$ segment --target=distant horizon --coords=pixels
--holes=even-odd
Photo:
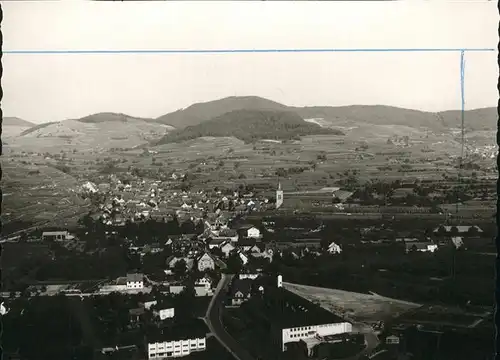
[[[154,117],[150,117],[138,115],[117,111],[101,111],[89,113],[80,117],[64,118],[65,119],[38,122],[15,115],[3,115],[3,118],[15,118],[29,122],[38,125],[49,123],[53,123],[71,120],[78,120],[90,116],[102,114],[109,114],[122,115],[137,119],[154,120],[166,115],[179,111],[185,110],[191,106],[195,105],[208,103],[230,98],[238,98],[253,97],[268,100],[288,107],[297,108],[320,107],[340,108],[355,107],[384,107],[401,109],[405,110],[416,111],[424,113],[439,113],[451,111],[461,111],[460,107],[456,109],[448,109],[436,111],[429,111],[406,107],[383,104],[362,104],[340,105],[318,105],[320,104],[303,106],[297,105],[291,105],[265,97],[256,95],[238,95],[236,96],[230,96],[199,102],[195,102],[182,108],[161,114]],[[464,110],[466,112],[492,108],[497,108],[496,104],[491,106],[487,106],[475,108],[467,109]]]
[[[4,16],[2,26],[4,40],[3,49],[35,52],[33,53],[5,53],[2,58],[3,112],[37,124],[83,118],[88,114],[113,111],[154,119],[196,103],[243,94],[259,94],[264,98],[295,106],[373,106],[377,104],[434,113],[461,108],[463,99],[467,110],[497,105],[498,96],[497,83],[498,74],[497,51],[465,52],[463,59],[459,49],[496,49],[498,41],[498,12],[493,2],[479,0],[472,2],[213,2],[54,2],[12,1],[3,3]],[[365,52],[259,52],[259,49],[453,49],[458,51],[406,52],[369,51]],[[212,53],[209,49],[239,49],[245,52]],[[170,53],[148,53],[148,49],[172,49]],[[135,49],[143,53],[112,53],[124,49]],[[105,51],[101,53],[73,53],[82,49]],[[49,53],[55,49],[69,53]],[[465,92],[460,91],[463,79]]]

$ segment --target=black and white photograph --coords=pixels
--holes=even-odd
[[[187,360],[494,360],[494,301],[496,245],[498,77],[498,8],[491,1],[371,2],[188,2],[100,2],[12,1],[3,3],[2,108],[2,284],[0,312],[3,357],[8,360],[162,360],[176,358]]]

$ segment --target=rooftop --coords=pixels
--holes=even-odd
[[[268,318],[271,323],[276,324],[282,328],[287,328],[345,322],[346,321],[325,309],[302,298],[282,288],[269,285],[265,287],[263,298],[259,300],[262,313]]]
[[[138,282],[143,281],[143,274],[127,274],[127,282]]]
[[[203,338],[207,335],[208,330],[205,324],[202,320],[198,319],[191,319],[180,323],[173,324],[160,329],[155,329],[150,332],[147,337],[149,343],[192,339],[197,338]]]

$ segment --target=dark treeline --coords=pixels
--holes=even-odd
[[[53,297],[40,297],[18,300],[8,314],[2,317],[2,326],[3,330],[2,349],[7,358],[11,355],[17,354],[20,358],[28,360],[43,359],[63,360],[72,359],[93,359],[93,352],[90,347],[82,345],[83,337],[80,325],[70,305],[71,300],[63,296],[55,296]]]

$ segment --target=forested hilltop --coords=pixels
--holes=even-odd
[[[292,112],[284,111],[258,110],[235,110],[194,126],[189,126],[183,129],[173,131],[164,136],[157,144],[162,144],[176,142],[180,142],[201,137],[235,137],[248,143],[262,139],[285,140],[298,139],[302,136],[311,135],[344,135],[341,130],[323,128],[316,124],[307,122],[298,115]]]

